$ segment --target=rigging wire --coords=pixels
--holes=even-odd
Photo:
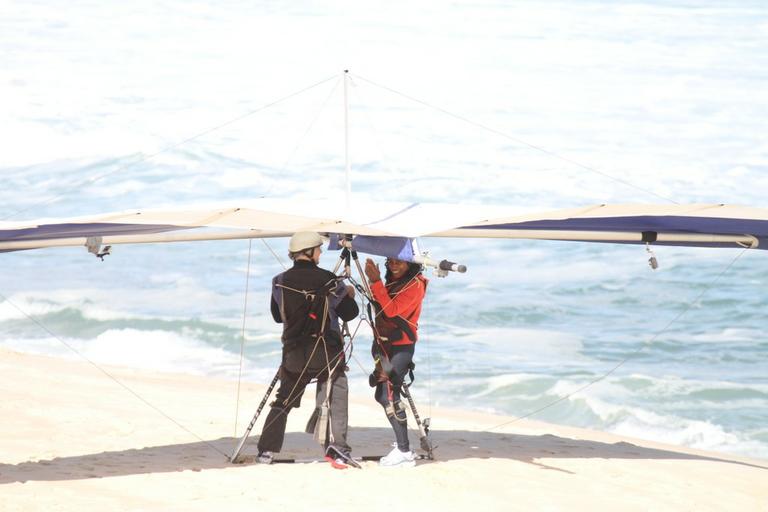
[[[382,142],[383,138],[377,129],[371,114],[370,109],[364,108],[361,110],[363,115],[361,117],[367,121],[367,125],[373,133],[374,144],[381,158],[380,161],[383,165],[379,172],[383,172],[393,174],[394,169],[385,167],[386,154]],[[360,104],[364,105],[366,104],[370,105],[373,103],[366,103],[366,100],[363,96],[362,88],[358,87],[354,82],[354,77],[350,76],[350,81],[355,89],[355,93],[360,100]]]
[[[274,257],[278,263],[279,264],[281,265],[284,270],[288,270],[286,265],[282,260],[276,253],[269,244],[264,238],[261,238],[261,240]]]
[[[547,155],[621,184],[654,196],[663,200],[675,204],[679,204],[670,198],[616,177],[595,168],[559,154],[545,148],[533,144],[481,123],[472,120],[464,116],[452,112],[389,87],[363,77],[359,75],[353,75],[357,78],[369,84],[422,105],[451,117],[467,124],[505,138],[519,145],[523,145]]]
[[[246,273],[246,278],[243,309],[243,314],[241,336],[241,340],[240,355],[238,373],[237,388],[236,405],[234,421],[234,436],[237,437],[237,426],[239,411],[241,384],[244,354],[245,340],[245,331],[247,315],[247,309],[249,289],[250,271],[252,248],[252,239],[249,239],[248,248],[248,255]]]
[[[360,318],[356,327],[354,331],[350,337],[350,347],[352,342],[355,338],[360,327],[364,323],[370,324],[366,318]],[[358,365],[363,375],[367,376],[369,373],[362,364],[357,357],[350,350],[350,356]],[[361,300],[361,304],[363,304],[364,300]]]
[[[343,77],[339,77],[336,82],[305,130],[296,143],[292,151],[286,159],[281,168],[283,172],[287,170],[288,165],[296,154],[306,138],[306,136],[310,133],[335,91],[336,91]],[[283,261],[278,256],[266,240],[263,237],[261,240],[285,271],[287,267]],[[262,196],[267,196],[271,191],[274,186],[274,182],[273,182]],[[319,83],[315,85],[321,85]]]
[[[722,276],[726,274],[748,249],[746,248],[741,250],[719,274],[712,279],[696,297],[686,305],[684,309],[680,312],[661,329],[604,374],[592,380],[578,389],[563,396],[539,408],[524,415],[488,428],[487,431],[494,430],[517,422],[535,415],[553,406],[566,400],[608,377],[643,350],[653,343],[657,338],[663,334],[675,323],[693,308],[701,299],[717,282]]]
[[[65,196],[72,191],[94,183],[104,178],[151,159],[163,153],[179,147],[185,144],[240,121],[312,89],[337,78],[336,73],[333,76],[326,78],[306,87],[233,118],[188,137],[179,142],[166,146],[151,154],[142,156],[135,161],[124,164],[113,170],[78,182],[66,187],[64,191],[52,197],[17,210],[1,218],[0,220],[6,220],[32,209],[52,203]]]
[[[338,88],[343,77],[339,77],[336,82],[305,130],[296,143],[293,149],[283,164],[280,169],[281,173],[287,172],[288,165],[298,152],[307,136],[311,131],[325,109],[330,99]],[[274,186],[274,181],[262,195],[264,197],[268,195],[272,190]]]
[[[190,429],[150,402],[129,386],[113,375],[70,344],[65,341],[49,329],[42,323],[22,309],[7,297],[0,293],[0,299],[9,304],[27,318],[79,357],[91,365],[107,377],[132,395],[140,401],[171,422],[181,429],[224,457],[228,457],[228,455],[219,449],[212,443],[205,440]]]

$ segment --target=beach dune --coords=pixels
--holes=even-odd
[[[422,461],[413,469],[382,469],[374,462],[363,462],[363,469],[336,470],[320,460],[321,449],[303,429],[311,407],[306,404],[289,417],[285,447],[280,457],[299,461],[272,465],[232,464],[227,459],[264,393],[264,386],[246,383],[241,389],[240,416],[234,425],[236,383],[231,381],[104,366],[106,373],[87,363],[0,350],[1,383],[0,511],[164,510],[298,510],[369,511],[402,509],[487,510],[768,510],[768,461],[693,450],[586,430],[523,420],[491,429],[512,418],[443,408],[431,408],[436,461]],[[357,457],[387,454],[392,435],[379,406],[371,398],[353,396],[350,402],[350,442]],[[245,447],[246,460],[253,460],[255,435]],[[417,433],[412,431],[413,446],[418,446]],[[258,435],[263,417],[253,430]]]

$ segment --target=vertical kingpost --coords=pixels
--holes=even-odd
[[[348,86],[349,74],[349,70],[344,70],[344,110],[345,154],[345,200],[346,210],[349,212],[351,200],[350,160],[349,157],[349,119]]]

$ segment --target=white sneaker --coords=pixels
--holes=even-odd
[[[389,454],[381,458],[379,462],[380,466],[387,467],[413,467],[416,465],[415,458],[415,454],[411,451],[402,452],[396,446]]]
[[[263,451],[258,454],[256,458],[256,462],[263,464],[272,464],[274,459],[274,454],[270,451]]]

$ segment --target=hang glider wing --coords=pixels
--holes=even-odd
[[[359,235],[374,237],[401,237],[412,238],[462,225],[480,219],[513,212],[509,207],[488,209],[468,215],[466,211],[451,205],[415,203],[369,203],[354,205],[350,208],[330,202],[292,201],[272,199],[259,199],[236,204],[128,211],[64,219],[42,219],[24,222],[0,222],[0,252],[60,246],[83,246],[96,241],[102,244],[145,243],[256,238],[284,237],[298,231]]]
[[[725,205],[598,205],[582,208],[536,213],[509,206],[473,206],[426,203],[364,203],[349,208],[327,202],[317,202],[262,199],[233,205],[131,211],[64,219],[48,219],[0,224],[0,252],[59,246],[95,246],[112,244],[283,237],[298,231],[310,230],[328,234],[364,235],[369,237],[399,237],[411,239],[422,237],[549,239],[617,243],[646,243],[695,246],[768,248],[768,209]]]
[[[508,238],[562,240],[612,243],[623,243],[713,247],[742,247],[768,249],[768,209],[742,206],[715,204],[695,204],[688,205],[596,205],[582,208],[558,210],[542,213],[498,217],[427,235],[435,237],[486,238]]]

